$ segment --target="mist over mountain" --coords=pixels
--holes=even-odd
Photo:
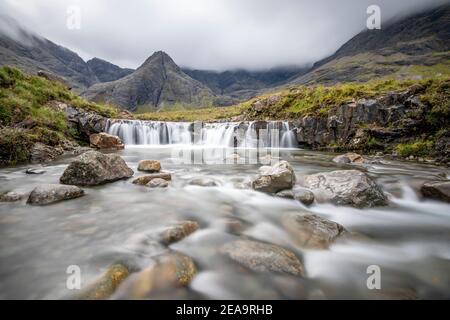
[[[76,88],[80,90],[84,89],[99,81],[95,74],[78,54],[64,47],[60,46],[25,29],[14,20],[6,16],[2,16],[0,26],[0,66],[6,65],[15,66],[31,73],[35,73],[40,70],[48,71],[66,79]]]
[[[404,78],[421,76],[430,66],[435,66],[435,71],[439,72],[438,68],[448,68],[450,59],[450,3],[439,7],[427,10],[423,12],[388,22],[382,26],[381,30],[366,30],[358,34],[347,42],[331,56],[315,63],[313,67],[308,73],[300,75],[293,80],[293,84],[327,83],[331,84],[339,82],[352,81],[367,81],[379,77],[390,75],[394,75],[399,78]]]

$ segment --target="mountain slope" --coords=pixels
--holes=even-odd
[[[107,61],[98,58],[94,58],[86,62],[87,64],[97,77],[100,82],[108,82],[117,80],[130,74],[135,70],[127,68],[122,68]]]
[[[68,49],[58,45],[44,38],[42,38],[19,26],[14,20],[1,15],[0,24],[0,66],[8,65],[18,67],[27,72],[35,73],[39,70],[44,70],[48,72],[64,78],[74,86],[74,88],[82,90],[99,81],[96,76],[84,61],[74,52]]]
[[[299,74],[307,70],[306,68],[292,67],[287,67],[285,68],[277,68],[261,71],[233,70],[220,72],[200,70],[196,70],[185,68],[182,69],[185,73],[209,87],[215,94],[226,95],[246,90],[259,90],[278,85]]]
[[[450,73],[450,5],[445,5],[397,21],[393,21],[382,26],[382,30],[367,30],[360,33],[348,41],[333,55],[314,64],[313,68],[307,73],[297,77],[291,82],[295,84],[327,83],[331,84],[339,82],[358,81],[366,81],[383,76],[394,75],[398,78],[415,78],[430,75],[446,74]]]
[[[214,96],[213,92],[201,83],[185,74],[166,53],[160,51],[155,53],[144,62],[136,71],[121,79],[111,82],[96,84],[83,93],[86,98],[94,101],[112,103],[129,110],[135,111],[139,107],[145,107],[154,109],[174,105],[178,103],[195,107],[200,107],[209,105],[213,102]]]

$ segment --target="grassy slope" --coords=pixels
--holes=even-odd
[[[40,77],[27,75],[14,68],[4,67],[0,69],[0,165],[11,164],[27,161],[30,155],[30,148],[36,142],[41,142],[47,145],[56,146],[66,140],[74,140],[75,134],[70,128],[63,112],[51,108],[50,102],[57,101],[69,104],[77,108],[89,111],[94,111],[107,117],[114,117],[118,110],[110,106],[101,105],[87,102],[71,92],[60,83],[50,81]]]

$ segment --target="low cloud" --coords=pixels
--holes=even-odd
[[[12,17],[28,28],[53,41],[77,52],[85,59],[99,57],[125,67],[138,67],[153,51],[164,50],[180,65],[193,68],[219,70],[240,68],[251,69],[262,69],[286,65],[303,65],[312,63],[336,51],[340,45],[365,28],[367,16],[366,10],[369,5],[374,4],[373,0],[308,1],[296,0],[161,0],[135,1],[110,0],[2,0],[0,11]],[[378,0],[375,4],[380,5],[383,21],[446,2],[446,0]],[[71,6],[78,6],[81,10],[81,28],[73,30],[67,28],[67,9]]]

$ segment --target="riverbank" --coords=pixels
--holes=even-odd
[[[423,162],[434,162],[448,166],[450,153],[449,112],[449,78],[443,77],[418,81],[400,81],[390,80],[374,81],[362,84],[344,84],[331,87],[315,86],[290,88],[262,96],[236,106],[220,108],[173,110],[141,114],[134,114],[119,110],[112,106],[90,103],[77,96],[62,84],[40,77],[26,75],[15,69],[4,67],[0,71],[0,167],[24,163],[46,163],[66,154],[77,154],[89,145],[89,136],[106,130],[108,119],[139,119],[147,121],[173,121],[215,123],[234,122],[240,128],[250,127],[256,131],[270,127],[270,121],[280,121],[283,130],[288,130],[295,140],[289,147],[338,152],[355,151],[366,154],[374,154]]]

